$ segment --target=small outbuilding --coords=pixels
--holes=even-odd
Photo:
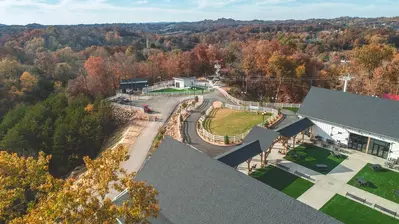
[[[194,77],[180,77],[176,78],[172,78],[174,79],[174,87],[179,89],[190,88],[194,86],[196,82],[196,78]]]
[[[120,83],[120,89],[122,93],[126,93],[130,91],[135,91],[142,90],[143,88],[148,86],[148,79],[144,78],[131,78],[133,79],[121,80]]]

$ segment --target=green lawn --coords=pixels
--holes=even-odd
[[[399,223],[399,220],[384,214],[374,209],[344,197],[340,195],[335,195],[332,199],[325,204],[320,210],[322,212],[331,216],[344,223],[349,224],[359,224],[357,223],[366,224],[375,224],[379,223],[384,224]]]
[[[224,136],[227,135],[231,136],[241,134],[251,129],[258,124],[262,123],[263,119],[261,114],[252,113],[243,111],[238,111],[225,108],[222,109],[218,109],[207,119],[205,128],[207,128],[212,134]],[[270,115],[266,115],[264,119],[266,120]]]
[[[399,203],[399,196],[395,194],[395,190],[399,190],[399,173],[386,169],[379,171],[374,171],[370,168],[370,164],[367,164],[363,169],[358,172],[355,177],[354,177],[347,183],[356,187],[374,194],[394,202]],[[357,183],[356,178],[361,178],[372,183],[375,186],[369,186],[367,187],[361,186]]]
[[[322,148],[309,144],[303,144],[290,151],[284,158],[291,161],[308,168],[326,175],[328,173],[337,166],[344,160],[346,159],[346,155],[340,158],[337,158],[331,155],[329,150]],[[316,168],[316,164],[324,164],[328,166],[328,169],[324,171],[321,171]],[[302,159],[296,159],[290,155],[295,152],[303,157]]]
[[[249,175],[260,181],[294,198],[297,198],[305,192],[314,184],[310,182],[285,171],[273,166],[268,166],[264,168],[260,168]]]

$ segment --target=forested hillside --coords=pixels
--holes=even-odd
[[[330,20],[280,21],[237,21],[225,19],[192,23],[112,24],[99,25],[47,26],[32,24],[25,26],[0,26],[0,147],[9,151],[25,155],[37,155],[40,150],[53,155],[50,165],[51,173],[62,176],[82,162],[85,155],[93,157],[98,153],[100,146],[113,127],[109,107],[99,102],[102,98],[113,94],[118,87],[120,79],[139,77],[148,77],[152,82],[177,76],[208,76],[214,74],[215,62],[221,63],[225,82],[231,86],[231,93],[239,97],[252,100],[286,102],[301,102],[311,85],[329,88],[342,88],[342,83],[338,78],[349,73],[354,77],[349,84],[350,91],[376,96],[386,93],[399,93],[399,57],[396,49],[399,44],[398,18],[363,19],[359,18],[339,18]]]
[[[345,18],[275,21],[237,21],[229,19],[212,20],[190,23],[108,24],[65,26],[45,26],[38,24],[30,24],[26,26],[12,26],[0,25],[0,150],[0,175],[0,196],[3,200],[0,204],[0,223],[43,223],[43,217],[51,223],[113,223],[116,217],[124,216],[130,223],[141,223],[158,212],[155,190],[141,182],[133,181],[134,174],[128,174],[120,169],[120,163],[126,159],[126,149],[106,150],[102,155],[98,156],[102,145],[117,126],[111,107],[103,99],[114,94],[121,79],[145,77],[154,82],[178,76],[209,76],[215,74],[214,63],[221,63],[224,82],[230,87],[230,93],[240,98],[265,102],[301,103],[311,86],[335,89],[342,88],[341,76],[349,74],[354,78],[349,82],[349,91],[361,94],[379,96],[385,93],[399,94],[399,18]],[[118,207],[105,197],[110,192],[109,183],[118,181],[122,184],[116,190],[135,189],[129,196],[128,203]],[[79,183],[72,179],[62,179],[74,168],[85,163],[88,170]]]

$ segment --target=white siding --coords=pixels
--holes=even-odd
[[[312,127],[314,136],[318,135],[324,138],[325,139],[331,139],[337,141],[339,141],[344,144],[348,144],[349,134],[352,133],[372,138],[390,143],[391,143],[391,150],[390,148],[391,153],[388,156],[388,158],[399,158],[399,142],[397,141],[378,136],[368,133],[346,128],[341,127],[310,119],[316,125]]]
[[[324,138],[325,139],[330,139],[336,141],[338,141],[344,144],[348,144],[349,133],[346,129],[328,124],[313,120],[311,121],[316,125],[314,126],[313,127],[313,134],[314,136],[318,135]]]

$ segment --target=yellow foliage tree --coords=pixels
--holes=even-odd
[[[296,69],[296,76],[298,77],[302,77],[306,72],[306,68],[304,64],[297,66]]]
[[[84,110],[89,113],[91,113],[94,109],[94,105],[92,104],[88,104],[85,108]]]
[[[20,79],[22,90],[23,92],[30,91],[33,89],[37,82],[37,78],[29,73],[25,71],[21,76]]]
[[[0,151],[0,221],[8,221],[23,215],[31,208],[35,200],[39,200],[48,194],[58,189],[62,182],[62,180],[55,180],[48,172],[47,165],[51,157],[49,156],[46,157],[43,152],[39,154],[37,159],[30,157],[26,158],[20,157],[16,154],[10,154],[4,151]]]
[[[120,168],[120,163],[128,158],[126,148],[121,146],[111,150],[107,150],[98,158],[93,160],[85,156],[84,160],[88,171],[78,179],[74,179],[70,178],[64,181],[55,179],[50,176],[47,171],[47,165],[49,157],[45,157],[41,154],[38,160],[31,158],[20,158],[14,154],[12,155],[2,152],[0,155],[0,162],[8,164],[9,168],[14,167],[14,171],[0,169],[2,176],[1,180],[4,182],[11,182],[7,185],[1,185],[0,190],[1,194],[9,194],[9,200],[2,200],[1,204],[2,212],[0,217],[7,222],[16,224],[59,223],[76,223],[81,224],[90,223],[115,223],[115,219],[119,217],[124,217],[126,223],[148,223],[148,218],[157,216],[159,210],[158,203],[156,199],[157,192],[152,186],[148,186],[145,182],[134,181],[135,173],[127,173],[124,169]],[[27,187],[18,182],[22,179],[26,177],[26,183],[36,183],[32,189],[37,189],[46,193],[32,201],[19,212],[13,210],[20,200],[11,200],[16,197],[11,195],[15,190],[10,186],[20,186],[26,189]],[[119,191],[127,189],[128,195],[125,202],[121,205],[113,204],[108,195],[111,189]],[[33,165],[25,166],[25,162],[20,161],[30,161]],[[24,195],[23,192],[15,195]],[[8,195],[0,195],[4,198]],[[28,174],[26,170],[31,171]],[[11,157],[13,160],[7,159]],[[23,174],[22,178],[19,174]],[[29,189],[32,187],[28,185]]]

